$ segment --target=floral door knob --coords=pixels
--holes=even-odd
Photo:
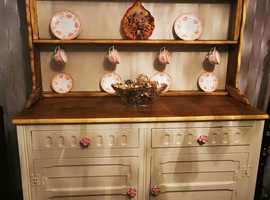
[[[161,191],[159,186],[155,185],[153,186],[152,186],[151,190],[151,194],[154,196],[160,195],[159,194]]]
[[[132,188],[128,188],[127,195],[129,198],[135,198],[137,194],[137,190],[135,188],[131,187]]]
[[[89,145],[93,142],[92,141],[91,139],[87,137],[83,137],[82,139],[81,137],[80,144],[82,148],[86,148],[90,146]]]
[[[208,142],[208,136],[206,135],[201,135],[197,138],[197,142],[201,145],[202,145]]]

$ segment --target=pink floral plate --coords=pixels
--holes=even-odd
[[[218,83],[218,79],[216,75],[212,72],[205,72],[201,74],[198,80],[198,84],[201,89],[206,92],[213,92],[217,89]]]
[[[79,19],[78,16],[73,13],[69,11],[63,11],[55,14],[52,18],[50,23],[50,27],[51,31],[56,38],[63,40],[70,40],[74,39],[79,36],[79,35],[81,31],[81,24]]]
[[[64,73],[60,73],[56,75],[52,78],[51,85],[52,88],[56,93],[63,94],[70,92],[73,86],[73,81],[72,77],[68,74]]]
[[[114,94],[115,92],[115,91],[112,86],[112,84],[121,83],[122,81],[121,76],[116,73],[112,72],[114,73],[108,73],[104,75],[103,76],[101,79],[100,84],[101,88],[106,92],[110,94]]]
[[[184,40],[194,40],[199,39],[202,33],[202,24],[199,18],[192,14],[185,14],[180,16],[175,20],[174,24],[174,28],[176,35],[180,38]]]
[[[151,77],[151,81],[156,81],[158,84],[158,88],[162,87],[165,83],[167,86],[162,92],[162,93],[166,93],[169,89],[171,85],[172,81],[172,79],[170,75],[168,73],[164,72],[158,72]]]

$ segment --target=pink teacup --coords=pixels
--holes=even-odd
[[[207,59],[209,63],[214,65],[216,64],[220,64],[221,62],[221,58],[220,54],[216,49],[216,47],[215,47],[211,49],[207,55],[206,58]]]
[[[62,65],[66,64],[68,60],[66,52],[65,53],[64,49],[61,49],[60,46],[57,46],[54,52],[53,58],[54,58],[55,63]]]
[[[170,62],[171,57],[169,51],[164,47],[160,49],[160,52],[158,58],[159,62],[164,65],[169,64]]]
[[[108,61],[114,65],[119,64],[120,62],[120,56],[117,50],[118,49],[116,49],[113,47],[112,46],[109,50],[107,57]]]

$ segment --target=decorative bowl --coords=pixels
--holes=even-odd
[[[126,83],[120,83],[112,84],[112,86],[116,92],[116,95],[120,96],[122,101],[129,105],[142,106],[147,106],[153,103],[155,99],[160,96],[161,93],[165,90],[167,86],[166,84],[160,85],[156,82],[155,81],[151,81],[148,79],[144,80],[140,79],[136,78],[138,79],[136,81],[128,80],[124,82]]]

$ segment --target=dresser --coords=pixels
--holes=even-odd
[[[251,107],[235,101],[230,97],[180,97],[161,97],[158,102],[147,108],[126,107],[115,97],[108,98],[110,103],[106,103],[107,99],[94,97],[95,98],[81,98],[78,105],[77,98],[57,99],[46,99],[42,100],[30,109],[15,117],[13,121],[17,126],[23,185],[24,199],[31,200],[65,199],[80,200],[88,199],[113,200],[125,199],[150,200],[158,199],[173,200],[179,199],[194,200],[203,198],[225,200],[252,200],[254,195],[264,121],[267,115]],[[207,136],[208,140],[204,142],[197,141],[200,136]],[[200,110],[201,115],[195,116],[188,116],[196,110]],[[225,107],[226,111],[215,109],[221,106]],[[96,107],[97,103],[101,103],[103,107]],[[64,112],[70,113],[67,117]],[[189,103],[189,108],[184,104]],[[207,105],[207,109],[201,108]],[[112,112],[113,108],[118,112]]]
[[[61,0],[25,0],[26,6],[29,54],[32,77],[32,92],[23,111],[12,118],[17,129],[24,200],[193,200],[205,199],[232,200],[253,200],[264,121],[269,116],[251,106],[247,98],[240,91],[240,75],[246,12],[247,0],[168,0],[135,1],[145,13],[152,13],[150,30],[154,29],[150,38],[146,40],[131,40],[123,35],[122,19],[132,5],[134,1]],[[124,104],[119,97],[108,94],[101,90],[102,80],[107,75],[118,74],[124,80],[133,79],[142,74],[153,77],[157,74],[166,74],[169,80],[169,90],[149,106],[133,106]],[[49,24],[58,12],[71,11],[76,17],[75,29],[81,28],[78,37],[72,40],[55,38]],[[174,21],[190,12],[194,19],[191,27],[202,27],[193,31],[196,35],[196,40],[182,40],[175,35]],[[60,94],[55,92],[54,77],[58,77],[60,73],[69,79],[68,90],[58,90]],[[204,91],[198,87],[200,76],[215,77],[210,91]],[[108,62],[108,53],[113,49],[117,49],[122,61],[117,65]],[[164,67],[158,60],[159,56],[166,49],[171,60]],[[66,54],[61,66],[56,65],[56,53],[61,49]],[[210,60],[210,55],[214,56],[215,51],[215,64],[205,62]],[[138,16],[140,28],[143,13]]]

